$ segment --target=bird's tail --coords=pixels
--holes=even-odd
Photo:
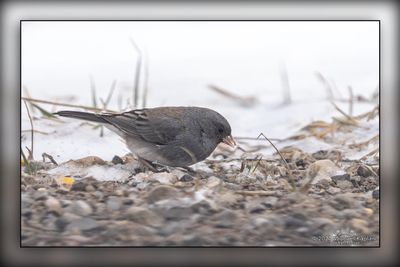
[[[85,120],[95,122],[104,123],[108,123],[105,119],[100,116],[102,115],[97,114],[84,112],[76,111],[58,111],[60,112],[52,113],[59,116],[73,118]]]

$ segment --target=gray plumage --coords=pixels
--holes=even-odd
[[[74,111],[61,111],[54,114],[61,116],[80,119],[102,123],[108,128],[118,134],[125,140],[128,147],[131,151],[139,157],[151,162],[169,166],[174,166],[185,167],[203,160],[209,156],[220,142],[226,143],[234,147],[235,143],[231,135],[231,128],[227,120],[220,114],[210,109],[198,107],[157,107],[159,108],[139,109],[117,114],[98,114]]]

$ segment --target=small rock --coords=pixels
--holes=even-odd
[[[162,186],[158,186],[151,190],[146,197],[147,202],[151,204],[161,200],[178,197],[180,192],[175,188],[170,186],[164,185],[160,185]]]
[[[71,222],[75,220],[80,219],[81,217],[75,214],[69,213],[70,212],[65,212],[62,216],[58,218],[55,223],[56,226],[61,232],[65,230],[66,226]]]
[[[72,212],[77,214],[81,216],[87,216],[91,214],[92,213],[92,209],[90,205],[86,202],[82,200],[77,200],[79,201],[74,201],[69,207]]]
[[[179,220],[188,219],[193,213],[192,209],[189,207],[181,207],[177,206],[179,207],[172,207],[166,210],[160,212],[163,214],[163,215],[165,219],[170,220],[178,221]]]
[[[220,185],[222,182],[222,180],[214,176],[212,176],[207,179],[206,187],[211,188],[213,188]]]
[[[57,199],[53,197],[49,197],[45,202],[45,204],[49,211],[55,212],[56,214],[60,215],[62,212],[62,208],[60,203]]]
[[[40,191],[35,191],[33,195],[33,199],[36,201],[40,200],[44,200],[47,199],[48,193],[47,191],[39,190]]]
[[[376,191],[375,189],[372,193],[372,197],[375,199],[379,199],[380,195],[380,191],[378,188]]]
[[[191,207],[194,212],[199,214],[208,215],[215,213],[217,210],[215,204],[205,199],[202,200],[193,204],[192,205]]]
[[[346,173],[338,175],[336,175],[332,176],[331,178],[333,182],[337,183],[339,181],[350,180],[350,175]]]
[[[122,205],[122,202],[120,198],[112,196],[109,196],[106,202],[107,209],[110,211],[115,211],[119,210]]]
[[[363,215],[370,216],[373,214],[373,209],[369,208],[364,208],[362,211]]]
[[[150,180],[155,180],[162,184],[173,184],[178,181],[178,180],[177,176],[171,173],[165,172],[161,172],[159,173],[155,173],[149,176],[151,177],[147,178]]]
[[[193,181],[193,177],[192,176],[188,174],[184,174],[179,180],[179,181],[186,182]]]
[[[115,155],[112,160],[112,162],[114,165],[119,164],[123,164],[123,161],[119,156]]]
[[[127,217],[131,220],[138,223],[145,225],[148,225],[154,227],[158,227],[162,225],[163,223],[163,218],[158,215],[152,211],[148,209],[141,207],[130,207],[126,212]]]
[[[86,188],[87,184],[81,181],[77,181],[79,182],[76,182],[72,185],[71,190],[72,191],[86,191]]]
[[[225,210],[218,214],[214,217],[216,222],[216,227],[227,228],[229,228],[235,225],[236,220],[237,222],[238,217],[236,213],[230,210]]]
[[[339,180],[336,185],[337,187],[343,190],[346,189],[352,188],[354,187],[353,183],[347,180]]]
[[[368,222],[364,220],[356,218],[353,218],[350,222],[351,227],[357,231],[362,233],[365,234],[369,234],[371,231],[368,226]]]
[[[374,175],[370,167],[369,167],[365,165],[360,165],[357,170],[357,174],[363,177],[367,177],[372,176]]]
[[[344,194],[339,194],[341,195],[336,195],[332,202],[330,203],[331,205],[332,206],[338,210],[348,209],[348,208],[352,207],[352,205],[353,199],[350,197]]]
[[[296,229],[301,227],[305,227],[306,224],[308,219],[304,214],[300,213],[294,213],[286,218],[285,223],[285,227],[288,229]]]
[[[99,225],[96,220],[93,219],[88,217],[84,217],[86,218],[82,218],[76,219],[72,221],[68,224],[67,229],[68,230],[78,229],[78,230],[82,231],[86,231],[95,229],[99,227]]]
[[[330,187],[325,191],[328,193],[332,195],[335,195],[341,192],[341,189],[336,187],[330,186],[332,187]]]
[[[310,184],[315,184],[319,182],[320,180],[325,179],[329,181],[332,181],[331,177],[333,176],[340,175],[341,170],[330,160],[326,159],[327,160],[319,160],[311,164],[307,170],[307,177],[313,179],[312,183]]]

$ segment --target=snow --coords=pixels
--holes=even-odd
[[[27,88],[32,98],[66,103],[92,106],[89,76],[94,78],[98,98],[106,99],[113,80],[117,80],[117,86],[108,108],[118,111],[118,98],[123,98],[123,108],[131,97],[137,55],[130,41],[132,37],[144,53],[144,59],[148,64],[149,84],[148,107],[180,105],[209,107],[223,114],[231,124],[234,137],[257,137],[261,132],[270,138],[284,139],[296,133],[304,126],[315,120],[331,121],[332,116],[342,116],[327,99],[327,91],[315,75],[316,70],[321,73],[337,88],[333,91],[336,98],[348,98],[348,86],[352,86],[354,94],[369,98],[375,91],[379,78],[378,23],[368,22],[241,22],[51,22],[22,22],[22,85]],[[34,115],[34,129],[45,133],[34,132],[34,157],[39,160],[44,151],[60,163],[89,156],[97,156],[109,162],[115,155],[123,156],[129,151],[117,135],[104,128],[104,136],[100,138],[100,129],[93,129],[95,124],[65,118],[60,122],[43,118],[37,110]],[[350,142],[358,143],[369,139],[379,133],[379,120],[375,119],[345,138]],[[208,84],[214,84],[242,96],[254,96],[258,102],[250,107],[244,107],[208,88]],[[307,152],[335,147],[315,138],[277,143],[278,148],[293,144]],[[282,87],[280,73],[283,65],[287,67],[292,99],[291,105],[282,105]],[[24,104],[22,107],[22,148],[30,146],[30,124]],[[375,103],[357,103],[354,107],[354,115],[371,110]],[[97,167],[89,170],[98,176],[107,177],[118,175],[118,173],[108,173],[105,167]],[[72,109],[38,104],[49,111]],[[349,103],[337,102],[338,106],[347,112]],[[276,151],[268,148],[261,152],[270,155]],[[353,159],[369,152],[364,151],[352,155]],[[258,144],[263,141],[250,141]],[[375,146],[369,146],[370,152]]]

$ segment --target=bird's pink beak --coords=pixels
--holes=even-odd
[[[232,136],[230,135],[226,137],[224,137],[222,142],[232,147],[233,148],[235,148],[236,144],[236,143]]]

